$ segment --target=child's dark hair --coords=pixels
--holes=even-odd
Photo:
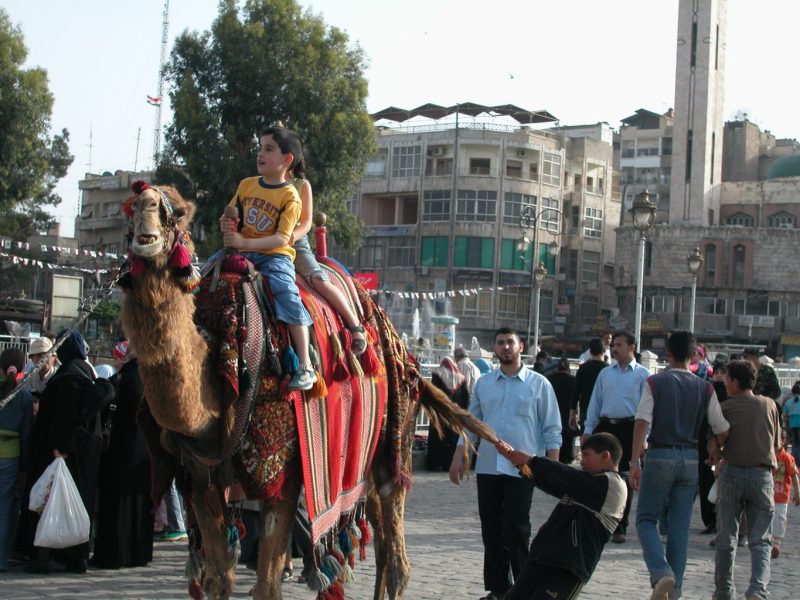
[[[21,349],[13,347],[8,347],[0,355],[0,368],[6,373],[6,377],[0,389],[0,397],[4,397],[14,389],[17,381],[16,376],[17,373],[22,373],[25,363],[25,355]],[[11,368],[11,373],[8,372]]]
[[[800,381],[796,381],[792,387],[791,392],[796,395],[800,395]]]
[[[291,153],[295,157],[289,168],[294,178],[305,178],[305,166],[303,148],[299,136],[293,131],[285,127],[276,125],[268,128],[262,132],[261,136],[271,136],[278,146],[283,154]]]
[[[612,462],[615,466],[618,466],[622,456],[622,447],[618,439],[612,434],[605,432],[601,432],[589,436],[581,445],[581,450],[590,449],[597,453],[608,451],[610,454]]]

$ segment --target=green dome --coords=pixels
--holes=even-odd
[[[767,175],[767,180],[771,179],[793,177],[800,177],[800,154],[794,154],[796,155],[787,156],[777,160],[771,166]]]

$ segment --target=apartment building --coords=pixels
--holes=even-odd
[[[469,103],[448,107],[427,104],[412,110],[390,108],[375,114],[378,151],[368,163],[352,206],[368,227],[364,244],[355,256],[337,255],[354,270],[378,272],[381,301],[400,330],[411,332],[411,317],[417,308],[424,318],[447,313],[459,318],[456,343],[467,345],[473,335],[487,346],[496,327],[510,326],[527,333],[531,312],[532,268],[542,262],[548,273],[540,293],[540,329],[543,335],[586,337],[596,325],[598,317],[616,306],[613,282],[615,242],[614,228],[619,221],[620,201],[612,192],[613,134],[608,124],[567,127],[553,126],[557,119],[545,111],[530,111],[511,105],[491,107]],[[538,215],[537,247],[520,252],[517,244],[524,233],[532,241],[535,231],[521,228],[521,217],[527,213]],[[433,299],[405,297],[407,292],[452,292]]]

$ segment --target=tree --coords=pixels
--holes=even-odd
[[[56,206],[61,198],[53,192],[57,181],[65,175],[73,159],[68,147],[69,136],[66,128],[59,134],[49,137],[53,98],[49,90],[46,71],[39,68],[22,69],[27,53],[22,32],[12,24],[7,13],[0,7],[0,234],[21,240],[36,232],[45,232],[54,220],[45,207]]]
[[[305,145],[309,178],[314,188],[315,209],[328,213],[330,228],[337,241],[353,251],[359,245],[363,229],[359,218],[347,210],[346,203],[362,175],[364,163],[375,150],[374,130],[365,106],[367,85],[363,72],[365,58],[359,46],[351,47],[347,35],[337,28],[327,27],[320,17],[300,8],[295,0],[246,0],[240,12],[235,0],[221,0],[218,16],[209,32],[184,32],[177,40],[166,70],[175,120],[166,128],[164,153],[156,178],[175,184],[198,204],[196,219],[210,236],[200,254],[219,246],[218,219],[240,180],[254,174],[259,131],[279,121],[298,132]]]

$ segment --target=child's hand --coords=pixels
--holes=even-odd
[[[220,226],[222,233],[236,232],[238,229],[238,225],[239,221],[238,218],[233,219],[225,215],[220,218]]]
[[[246,243],[247,241],[241,234],[234,230],[235,231],[223,232],[223,246],[226,248],[233,248],[240,251],[245,249]]]
[[[506,458],[516,466],[524,465],[528,463],[532,457],[532,456],[522,451],[515,450],[507,443],[503,441],[498,441],[495,445],[498,452],[499,453]]]

